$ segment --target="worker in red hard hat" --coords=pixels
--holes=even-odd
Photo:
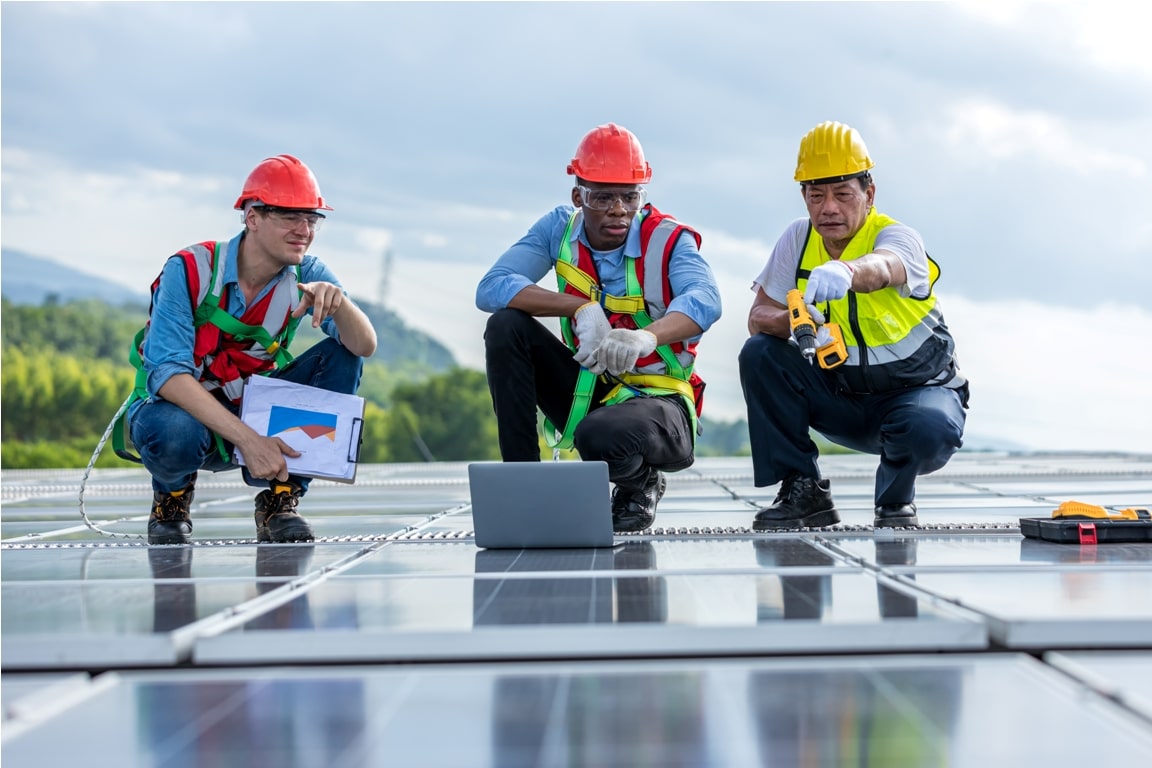
[[[279,437],[261,435],[238,418],[245,382],[253,375],[265,375],[349,395],[358,389],[364,359],[376,351],[376,333],[364,312],[348,297],[330,268],[308,251],[329,210],[313,174],[303,162],[287,154],[263,160],[248,176],[234,207],[241,212],[244,230],[229,241],[205,241],[185,248],[169,258],[153,285],[149,318],[131,353],[137,368],[136,385],[125,414],[127,430],[139,456],[117,445],[117,453],[142,462],[151,474],[154,495],[147,536],[150,544],[191,543],[191,508],[198,470],[220,471],[237,468],[232,453],[241,455],[248,484],[268,487],[256,496],[255,518],[257,541],[313,541],[311,525],[295,510],[311,479],[289,474],[286,458],[301,455]],[[298,324],[306,316],[328,336],[295,359],[287,351]]]
[[[501,455],[505,461],[538,461],[541,457],[536,408],[544,412],[544,441],[555,450],[574,447],[583,460],[606,461],[612,483],[612,519],[616,532],[640,531],[650,527],[667,482],[663,475],[692,465],[704,384],[695,370],[697,342],[721,315],[721,297],[711,270],[699,253],[700,234],[647,203],[645,188],[653,175],[638,139],[625,128],[611,123],[597,127],[582,138],[566,171],[575,178],[569,203],[544,214],[488,271],[477,288],[477,307],[491,314],[485,332],[487,376],[498,424]],[[541,317],[560,317],[562,340],[537,319]],[[535,284],[553,270],[557,278],[555,291]]]

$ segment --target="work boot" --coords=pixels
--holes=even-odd
[[[271,488],[260,492],[255,499],[255,520],[258,542],[300,542],[313,541],[314,537],[310,524],[295,510],[304,491],[299,486],[291,482],[273,482]]]
[[[614,489],[612,500],[612,511],[613,531],[617,533],[636,532],[642,531],[651,526],[655,519],[655,510],[666,489],[666,480],[662,472],[652,469],[642,489],[629,489],[618,486]]]
[[[829,526],[841,522],[830,493],[830,482],[797,474],[793,474],[785,478],[772,505],[762,509],[755,516],[753,529],[758,531]]]
[[[154,492],[154,501],[147,527],[148,544],[191,544],[192,524],[190,520],[190,509],[194,496],[195,480],[184,489],[174,492]]]
[[[891,528],[900,527],[915,527],[919,526],[916,506],[912,503],[880,505],[875,507],[875,513],[874,526]]]

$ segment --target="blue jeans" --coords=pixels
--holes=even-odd
[[[960,447],[966,418],[962,392],[935,386],[914,387],[890,393],[856,394],[839,391],[834,376],[807,362],[785,339],[758,333],[747,340],[739,356],[740,376],[747,408],[755,486],[760,487],[777,484],[793,473],[819,478],[817,445],[810,439],[809,428],[815,429],[832,442],[858,451],[881,456],[876,475],[875,505],[907,504],[914,500],[916,477],[942,468]]]
[[[237,469],[239,465],[223,458],[218,451],[216,436],[181,407],[163,400],[149,400],[137,404],[129,416],[131,438],[146,468],[152,476],[153,489],[157,492],[179,491],[191,484],[200,468],[215,472]],[[311,347],[286,367],[272,372],[271,377],[345,394],[354,394],[359,386],[364,360],[353,354],[333,339],[328,338]],[[254,479],[244,467],[243,475],[246,484],[257,487],[267,487],[269,481]],[[289,479],[306,491],[311,478],[290,475]],[[227,451],[230,457],[234,447],[225,441]],[[227,405],[233,413],[238,413],[239,407]]]

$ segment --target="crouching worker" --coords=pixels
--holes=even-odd
[[[135,389],[125,416],[129,436],[152,479],[154,498],[147,531],[149,544],[183,544],[191,542],[190,510],[199,470],[234,470],[233,448],[243,456],[245,482],[264,489],[255,498],[256,535],[259,542],[312,541],[312,528],[296,509],[310,478],[288,474],[286,458],[301,455],[278,437],[261,436],[237,417],[245,380],[252,375],[267,375],[344,394],[354,394],[359,385],[364,359],[376,351],[376,334],[368,318],[346,294],[330,269],[307,251],[328,210],[312,172],[294,156],[282,155],[264,160],[251,172],[234,207],[242,212],[244,230],[228,242],[208,241],[192,245],[170,257],[153,285],[148,323],[137,337],[132,357],[138,369]],[[328,336],[294,360],[287,349],[302,318],[307,317]]]
[[[540,461],[536,407],[544,412],[546,438],[561,432],[555,447],[575,447],[584,461],[606,461],[613,484],[612,517],[616,532],[635,532],[650,527],[666,484],[663,473],[690,467],[704,382],[693,372],[697,340],[721,315],[720,295],[711,271],[699,253],[699,234],[644,202],[651,171],[636,136],[622,127],[606,123],[584,136],[567,171],[576,177],[568,205],[559,206],[539,219],[488,271],[477,288],[477,307],[491,314],[485,332],[486,367],[503,461]],[[540,322],[539,317],[560,317],[563,341]],[[556,291],[535,284],[554,269],[557,281]]]
[[[828,480],[820,476],[817,447],[810,435],[811,427],[836,444],[880,456],[874,491],[876,527],[907,527],[920,525],[914,500],[916,477],[941,469],[961,446],[969,387],[957,364],[954,342],[933,289],[940,269],[928,255],[919,232],[876,211],[872,161],[858,132],[842,123],[822,122],[801,140],[795,175],[808,215],[793,221],[778,240],[765,267],[752,286],[756,294],[747,320],[750,337],[739,354],[740,376],[747,407],[755,486],[781,485],[774,503],[758,512],[752,525],[756,531],[830,526],[839,522]],[[815,323],[828,323],[817,332],[815,359],[789,343],[793,315],[788,304],[790,290],[800,291],[794,316],[803,317],[806,304]]]

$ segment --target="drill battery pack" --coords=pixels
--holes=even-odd
[[[1092,545],[1099,543],[1152,542],[1152,513],[1146,508],[1132,508],[1115,511],[1098,506],[1075,501],[1061,503],[1050,518],[1019,518],[1021,534],[1026,537],[1061,543]]]

